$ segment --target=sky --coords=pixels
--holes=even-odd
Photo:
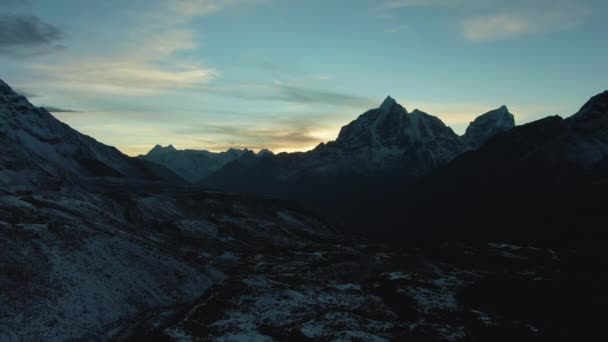
[[[608,88],[608,20],[608,1],[599,0],[245,0],[0,0],[0,77],[36,105],[43,106],[72,127],[130,155],[143,154],[157,144],[193,149],[224,150],[231,148],[270,149],[276,152],[309,150],[323,141],[333,140],[343,126],[390,95],[410,111],[417,108],[440,118],[459,135],[476,116],[505,104],[515,116],[518,124],[557,114],[567,116],[576,112],[590,97]]]

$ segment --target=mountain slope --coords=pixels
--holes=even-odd
[[[20,186],[26,188],[57,185],[62,182],[72,182],[77,178],[97,178],[101,177],[126,178],[153,181],[180,182],[180,178],[165,168],[149,162],[128,157],[115,148],[100,143],[93,139],[74,130],[51,115],[47,110],[33,106],[26,98],[15,93],[7,84],[0,80],[0,145],[2,157],[0,157],[0,186]]]

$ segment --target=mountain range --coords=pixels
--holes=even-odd
[[[142,158],[160,163],[185,178],[211,187],[229,191],[246,192],[269,195],[278,195],[298,198],[317,197],[319,191],[340,195],[347,193],[370,197],[372,193],[383,194],[396,184],[408,183],[444,165],[465,151],[478,148],[490,138],[515,126],[514,117],[505,106],[481,115],[472,122],[463,136],[458,136],[438,118],[418,110],[410,113],[389,96],[383,102],[379,108],[369,110],[347,125],[343,127],[335,141],[321,144],[311,151],[298,153],[258,154],[232,150],[217,155],[206,151],[178,151],[170,147],[166,148],[156,147]]]
[[[511,207],[520,212],[511,216],[511,220],[518,221],[525,214],[534,217],[552,217],[557,239],[568,231],[567,223],[576,220],[591,220],[590,216],[581,214],[582,206],[573,198],[586,197],[593,203],[601,203],[596,190],[606,183],[608,132],[608,96],[606,92],[593,97],[575,114],[565,119],[557,115],[515,127],[514,117],[504,105],[480,116],[470,124],[463,136],[459,136],[436,117],[417,110],[410,113],[389,96],[378,108],[366,112],[342,128],[335,141],[324,143],[307,152],[260,155],[246,153],[206,176],[199,184],[225,191],[279,196],[298,200],[334,224],[352,230],[377,233],[383,228],[390,237],[401,231],[410,238],[418,234],[428,236],[430,232],[451,234],[449,227],[455,224],[469,227],[470,237],[483,231],[482,226],[488,222],[477,218],[483,217],[487,220],[503,215],[498,208]],[[495,228],[494,233],[507,237],[524,236],[547,240],[551,235],[537,229],[537,234],[526,234],[506,225],[509,220],[502,220],[503,229]],[[410,208],[408,224],[418,228],[403,229],[399,208]],[[474,217],[461,214],[472,210],[480,213]],[[559,214],[548,214],[560,208]],[[456,230],[462,236],[465,230]]]
[[[593,97],[577,113],[565,119],[554,116],[518,126],[505,106],[477,117],[460,137],[437,118],[416,109],[410,113],[390,97],[342,128],[336,140],[306,152],[273,154],[268,151],[232,150],[220,153],[157,146],[146,155],[133,158],[74,130],[0,82],[0,341],[46,340],[167,340],[171,341],[296,340],[413,340],[432,341],[595,340],[604,334],[602,312],[608,305],[608,259],[605,254],[608,189],[608,91]]]
[[[166,167],[182,177],[192,183],[199,183],[210,174],[220,169],[227,164],[246,155],[250,156],[255,154],[253,151],[246,149],[230,149],[224,152],[216,153],[204,150],[177,150],[171,145],[165,146],[157,145],[145,155],[139,155],[140,159],[154,162],[162,165]],[[272,153],[266,150],[259,154]]]

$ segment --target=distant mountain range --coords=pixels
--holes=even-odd
[[[458,136],[438,118],[418,110],[409,113],[390,96],[378,108],[367,111],[358,118],[342,128],[336,140],[325,144],[321,144],[311,151],[302,153],[283,153],[276,155],[269,153],[254,154],[250,151],[231,150],[217,155],[206,151],[178,151],[170,147],[166,148],[156,147],[142,158],[160,163],[186,179],[224,190],[296,197],[316,197],[319,192],[329,192],[333,194],[358,193],[362,196],[367,196],[371,193],[383,193],[389,188],[394,188],[395,183],[406,183],[444,165],[465,151],[477,148],[495,135],[513,128],[515,124],[513,116],[505,106],[482,115],[475,119],[463,136]]]
[[[350,229],[378,232],[381,226],[390,237],[402,234],[446,234],[466,236],[494,236],[562,240],[578,223],[593,228],[597,216],[584,214],[585,208],[594,208],[608,200],[602,196],[608,182],[608,91],[590,99],[577,113],[566,119],[553,116],[515,127],[514,117],[505,105],[480,116],[471,123],[463,136],[458,136],[438,118],[418,110],[410,113],[389,96],[379,107],[366,112],[342,128],[336,140],[319,146],[308,152],[267,155],[243,154],[203,178],[202,185],[228,191],[280,196],[302,201],[338,225]],[[536,228],[520,224],[528,216]],[[402,221],[403,208],[407,208],[407,228]],[[496,219],[491,232],[483,228]],[[164,164],[186,178],[178,169]],[[550,219],[551,225],[542,224]]]
[[[138,156],[140,159],[154,162],[162,165],[166,167],[182,177],[192,183],[199,183],[210,174],[220,169],[227,164],[242,157],[256,155],[253,151],[246,149],[230,149],[225,152],[216,153],[204,150],[177,150],[171,145],[164,147],[157,145],[145,155]],[[264,150],[259,153],[261,155],[273,153],[267,150]]]

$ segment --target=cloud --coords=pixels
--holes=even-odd
[[[219,73],[214,69],[201,67],[197,65],[189,65],[185,64],[164,68],[160,68],[145,61],[137,62],[126,60],[109,61],[105,60],[98,60],[94,67],[89,67],[94,60],[93,58],[86,63],[77,63],[69,65],[32,65],[31,68],[39,72],[54,76],[51,84],[59,88],[70,88],[76,91],[95,92],[110,94],[129,95],[153,95],[164,90],[194,88],[215,78]]]
[[[57,43],[67,36],[61,29],[51,24],[45,22],[35,16],[4,15],[0,17],[0,54],[11,56],[29,56],[36,55],[63,49],[63,45]]]
[[[33,98],[40,97],[40,95],[36,93],[31,92],[28,90],[20,88],[13,88],[14,91],[19,94],[29,99]]]
[[[510,39],[532,35],[572,29],[583,23],[585,18],[590,14],[592,0],[513,0],[509,1],[495,0],[389,0],[381,3],[380,9],[387,11],[398,9],[415,8],[433,8],[449,11],[454,14],[446,18],[457,26],[464,38],[473,42],[485,42]]]
[[[462,25],[462,32],[465,38],[473,42],[484,42],[509,39],[527,35],[539,34],[549,32],[573,29],[580,24],[589,13],[585,8],[574,8],[568,9],[559,7],[552,9],[548,9],[541,12],[530,12],[519,14],[504,14],[467,18]]]
[[[47,106],[41,106],[49,112],[54,113],[79,113],[79,111],[75,110],[60,108],[61,107]]]
[[[247,148],[256,150],[266,148],[276,151],[295,150],[307,150],[319,144],[323,140],[314,134],[312,127],[308,125],[295,125],[290,127],[286,126],[266,129],[232,126],[234,125],[202,125],[176,130],[174,133],[181,136],[185,135],[204,144],[207,149],[218,151],[227,149],[231,147],[242,148]]]
[[[204,65],[205,63],[190,52],[201,47],[200,40],[191,24],[197,18],[221,11],[226,8],[262,2],[250,0],[168,0],[150,5],[125,9],[125,28],[118,30],[107,30],[106,36],[114,40],[109,42],[111,50],[98,54],[85,54],[75,51],[64,60],[47,63],[30,64],[29,68],[46,79],[48,86],[75,93],[99,94],[129,96],[150,96],[181,89],[196,89],[222,75],[219,70]]]
[[[504,15],[500,15],[496,16],[471,18],[465,20],[463,24],[463,34],[469,41],[479,42],[511,38],[533,32],[535,29],[532,24],[522,17]]]
[[[294,84],[275,81],[274,83],[237,85],[225,87],[205,86],[200,89],[205,92],[228,97],[233,97],[247,100],[266,101],[268,100],[302,104],[318,104],[345,107],[353,107],[363,109],[369,108],[377,103],[377,99],[373,99],[368,97],[348,94],[338,92],[321,87],[314,88],[306,87]]]
[[[291,151],[304,151],[312,149],[320,143],[335,139],[340,128],[344,123],[339,120],[333,123],[334,120],[327,121],[328,118],[335,118],[336,114],[320,113],[312,113],[305,116],[289,115],[277,115],[263,118],[259,126],[254,119],[248,120],[246,124],[242,120],[217,124],[202,123],[174,129],[171,133],[183,141],[190,141],[189,147],[198,148],[202,146],[206,149],[214,151],[221,151],[231,147],[238,148],[247,148],[255,150],[267,148],[276,152]],[[332,129],[327,128],[332,125]]]
[[[280,100],[288,102],[303,103],[310,103],[325,104],[341,106],[348,106],[365,107],[376,101],[369,98],[335,92],[324,89],[315,89],[305,88],[293,85],[279,83],[275,83],[270,87],[274,89],[274,94],[270,94],[267,98]]]

